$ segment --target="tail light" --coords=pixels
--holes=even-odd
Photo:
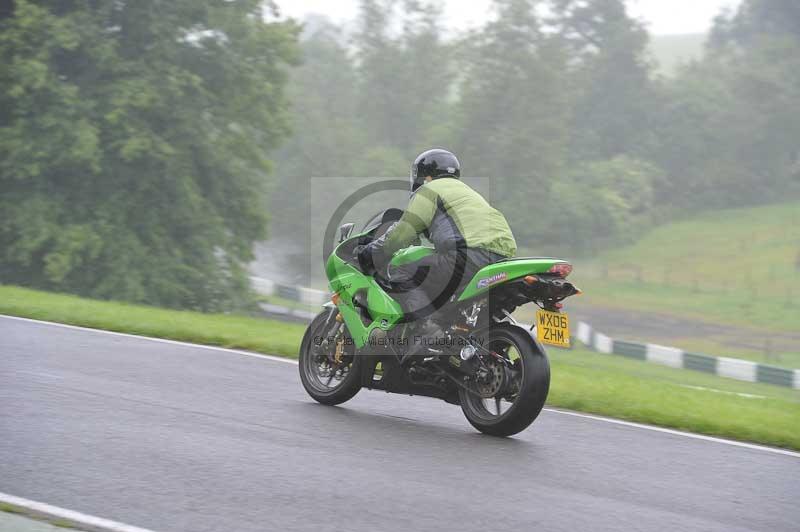
[[[565,263],[557,263],[552,266],[548,271],[548,273],[553,273],[565,279],[571,272],[573,268],[571,264],[563,262]]]

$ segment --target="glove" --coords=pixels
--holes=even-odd
[[[371,250],[369,245],[357,245],[353,251],[353,261],[357,263],[362,272],[369,275],[374,268]]]
[[[382,254],[387,240],[392,231],[396,228],[399,222],[392,222],[381,235],[375,238],[368,244],[363,246],[359,245],[354,248],[354,256],[357,260],[362,272],[369,275],[377,275],[377,268],[375,264],[375,254],[378,254],[379,263],[381,263],[381,268],[384,260]]]

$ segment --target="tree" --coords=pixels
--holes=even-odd
[[[590,253],[602,250],[605,246],[630,242],[652,223],[654,203],[654,185],[662,179],[662,171],[651,163],[626,156],[618,156],[609,160],[583,163],[572,166],[567,174],[553,186],[552,201],[559,206],[548,219],[549,226],[544,233],[543,242],[550,246],[557,247],[565,242],[574,248]]]
[[[800,152],[795,139],[800,135],[800,30],[798,7],[795,2],[748,0],[743,2],[738,11],[717,17],[704,59],[688,66],[665,89],[663,105],[659,105],[659,143],[651,155],[666,171],[669,177],[656,192],[661,201],[683,208],[717,208],[779,200],[800,190],[800,177],[797,170]]]
[[[1,63],[0,129],[0,280],[98,297],[208,310],[229,308],[247,298],[248,285],[243,266],[252,258],[252,243],[266,235],[266,177],[271,165],[265,155],[288,133],[284,90],[287,64],[294,62],[296,30],[292,23],[267,22],[260,0],[224,2],[185,0],[153,0],[105,2],[75,2],[16,0],[12,14],[0,20],[0,54],[9,60]]]
[[[341,37],[341,31],[325,18],[312,18],[305,21],[300,43],[301,64],[292,72],[288,90],[290,96],[292,137],[276,154],[276,174],[279,178],[271,196],[271,210],[281,230],[286,231],[303,224],[308,214],[308,187],[312,186],[311,178],[348,176],[354,174],[368,140],[361,124],[361,114],[356,95],[358,81],[354,63]]]
[[[736,11],[724,11],[715,18],[708,44],[714,51],[729,46],[739,46],[744,47],[755,46],[766,36],[784,36],[796,39],[800,36],[800,4],[794,0],[744,0]]]
[[[492,178],[494,183],[492,195],[508,219],[519,241],[528,245],[540,238],[549,205],[551,183],[559,177],[565,156],[568,112],[564,75],[566,58],[558,41],[545,34],[535,9],[539,2],[528,0],[495,0],[496,18],[477,33],[468,37],[469,52],[468,63],[459,93],[459,140],[457,148],[468,175]]]
[[[642,155],[653,132],[647,127],[652,123],[653,95],[650,78],[650,66],[646,58],[649,37],[643,25],[629,16],[623,0],[551,0],[553,14],[548,22],[553,25],[567,44],[572,61],[570,70],[572,109],[570,155],[572,161],[608,159],[621,154]]]
[[[439,3],[405,0],[400,4],[383,0],[361,0],[360,26],[354,41],[357,52],[359,83],[359,105],[364,127],[374,142],[412,156],[421,148],[429,130],[447,117],[446,104],[452,85],[452,64],[448,46],[442,42],[441,8]],[[391,29],[399,22],[403,30],[396,36]]]

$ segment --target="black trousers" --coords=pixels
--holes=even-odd
[[[392,288],[389,293],[401,304],[408,320],[417,320],[431,316],[446,304],[458,297],[463,290],[481,268],[505,258],[496,253],[480,249],[465,249],[434,253],[417,261],[398,266],[390,267],[389,272]]]

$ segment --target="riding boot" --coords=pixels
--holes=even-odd
[[[402,359],[400,364],[404,364],[415,356],[429,354],[433,351],[439,351],[442,349],[437,345],[444,339],[442,327],[431,317],[429,317],[415,330],[410,335],[411,344]]]

